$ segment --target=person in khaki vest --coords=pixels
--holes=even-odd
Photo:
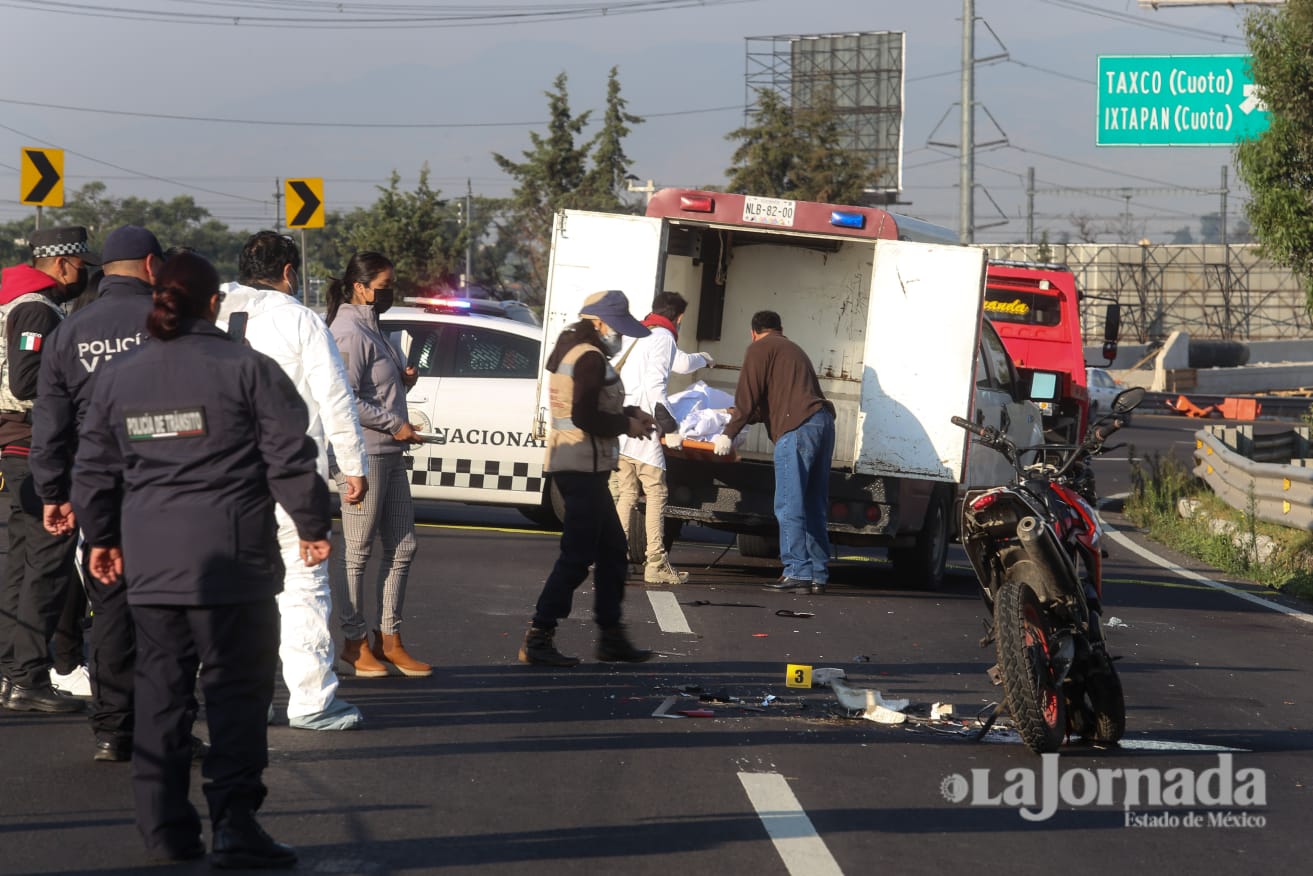
[[[532,622],[518,655],[520,662],[556,666],[577,666],[579,658],[563,654],[555,648],[554,637],[559,620],[570,615],[574,591],[586,580],[590,565],[594,567],[595,618],[601,630],[594,656],[601,661],[643,662],[653,654],[632,645],[620,620],[628,562],[627,541],[609,489],[609,479],[619,462],[619,435],[651,438],[657,426],[650,414],[624,404],[624,386],[608,360],[619,350],[621,336],[646,337],[651,331],[630,314],[627,298],[617,289],[590,295],[580,311],[581,320],[563,330],[546,364],[549,373],[550,417],[546,469],[564,501],[564,517],[559,556],[538,599]]]

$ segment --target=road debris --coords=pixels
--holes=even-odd
[[[814,669],[812,673],[812,680],[814,685],[821,686],[829,686],[834,679],[842,679],[846,678],[846,674],[844,670],[840,668],[825,667]]]
[[[853,712],[861,712],[861,717],[883,724],[900,724],[906,722],[909,718],[901,711],[910,705],[910,701],[905,699],[887,700],[875,689],[856,688],[838,679],[831,679],[830,686],[841,705]]]

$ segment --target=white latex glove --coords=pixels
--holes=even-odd
[[[700,352],[697,354],[705,359],[706,363],[705,367],[710,368],[714,367],[715,363],[713,357],[709,354],[705,352]]]
[[[729,454],[732,448],[732,441],[726,434],[721,434],[714,437],[713,446],[715,455],[720,456],[724,456]]]
[[[673,450],[677,450],[681,448],[683,441],[683,435],[677,431],[666,434],[663,439],[665,446]]]

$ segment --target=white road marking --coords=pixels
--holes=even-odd
[[[1162,752],[1231,752],[1244,753],[1252,750],[1237,747],[1169,740],[1122,738],[1116,745],[1117,749]],[[1000,727],[996,725],[982,740],[987,743],[1024,745],[1024,741],[1016,730],[1008,727]],[[975,733],[975,727],[958,734],[963,736]]]
[[[783,777],[776,773],[757,773],[739,772],[738,777],[784,864],[790,876],[842,876],[841,870]]]
[[[1248,749],[1208,744],[1146,739],[1123,739],[1116,744],[1123,749],[1162,751],[1191,751],[1214,752],[1248,752]]]
[[[1100,516],[1100,523],[1104,526],[1107,536],[1124,548],[1177,575],[1203,584],[1249,602],[1307,623],[1313,624],[1313,614],[1291,608],[1255,595],[1251,593],[1212,579],[1182,567],[1137,544],[1117,530],[1108,525]],[[1123,493],[1103,498],[1100,503],[1115,499],[1124,498],[1129,494]]]
[[[668,591],[647,590],[646,592],[656,617],[659,626],[663,632],[692,634],[691,629],[675,595]]]

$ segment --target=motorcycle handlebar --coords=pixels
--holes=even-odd
[[[990,436],[992,429],[976,424],[957,416],[953,416],[950,421],[956,425],[977,436],[986,438]]]
[[[1118,417],[1107,423],[1102,423],[1096,426],[1093,431],[1092,438],[1095,442],[1101,444],[1105,442],[1117,431],[1125,426],[1125,419]]]

